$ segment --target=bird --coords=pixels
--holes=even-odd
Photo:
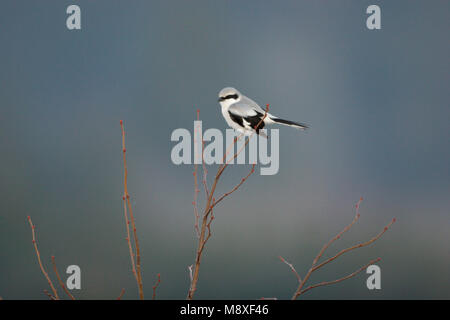
[[[219,91],[219,97],[218,101],[221,106],[223,116],[230,127],[243,134],[249,136],[255,132],[259,135],[267,137],[261,130],[267,125],[272,124],[280,124],[293,127],[301,130],[305,130],[309,128],[306,124],[279,118],[269,113],[264,110],[255,102],[241,93],[236,89],[232,87],[226,87]]]

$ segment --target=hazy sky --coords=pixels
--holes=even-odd
[[[262,105],[269,103],[273,114],[310,124],[311,129],[305,133],[286,127],[280,128],[280,170],[275,176],[252,175],[240,189],[216,208],[213,234],[205,250],[196,297],[206,299],[256,299],[262,297],[291,298],[297,280],[277,256],[283,256],[305,274],[319,248],[354,218],[354,204],[362,195],[361,218],[351,231],[329,249],[328,257],[347,246],[373,237],[395,216],[398,222],[374,245],[347,254],[312,277],[311,284],[348,275],[372,259],[381,257],[382,290],[368,291],[365,273],[335,286],[312,290],[303,298],[330,299],[450,298],[450,219],[449,112],[450,48],[448,37],[450,9],[449,1],[215,1],[75,1],[81,7],[82,29],[70,31],[66,28],[66,9],[73,1],[49,0],[34,1],[4,0],[0,6],[0,195],[0,296],[6,299],[47,299],[41,290],[49,288],[37,263],[26,218],[29,214],[35,222],[38,242],[44,264],[51,271],[50,257],[55,254],[61,274],[71,264],[79,265],[82,271],[82,289],[73,293],[83,299],[112,299],[125,287],[125,299],[137,298],[137,289],[131,272],[121,200],[123,172],[119,119],[126,124],[129,185],[140,240],[145,294],[150,299],[157,272],[162,274],[157,296],[163,299],[185,299],[189,285],[188,266],[194,262],[195,249],[192,165],[174,165],[169,156],[175,143],[169,139],[174,129],[185,128],[192,131],[197,108],[205,128],[227,129],[216,97],[221,88],[232,85]],[[223,194],[239,182],[249,169],[248,164],[228,168],[218,186],[217,194]],[[381,30],[366,29],[366,7],[375,3],[381,7]],[[217,167],[209,167],[209,182]]]

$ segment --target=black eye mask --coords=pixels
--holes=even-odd
[[[219,100],[219,101],[223,101],[229,99],[236,99],[237,101],[238,97],[238,94],[231,94],[233,95],[228,95],[224,97],[220,97]]]

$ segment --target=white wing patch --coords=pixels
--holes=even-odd
[[[243,120],[243,124],[246,129],[249,130],[253,130],[253,128],[252,128],[250,123],[244,118],[241,120]]]

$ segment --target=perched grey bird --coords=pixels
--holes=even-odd
[[[258,104],[249,98],[242,94],[237,89],[230,87],[226,87],[219,92],[219,100],[222,110],[222,114],[229,126],[241,133],[246,135],[250,135],[254,132],[256,127],[264,117],[266,111],[261,108]],[[257,127],[256,132],[258,134],[263,134],[258,131],[264,128],[265,125],[277,123],[293,127],[299,129],[304,130],[309,127],[305,124],[278,118],[267,112],[267,115],[262,123]]]

